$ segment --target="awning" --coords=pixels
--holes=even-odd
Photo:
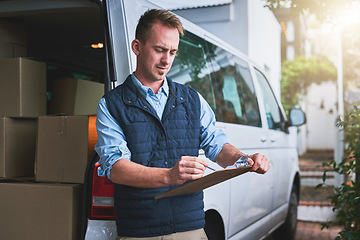
[[[186,9],[197,8],[207,7],[231,4],[233,0],[200,0],[196,1],[192,0],[180,0],[182,1],[176,0],[148,0],[151,2],[155,4],[160,6],[165,9],[174,10]]]

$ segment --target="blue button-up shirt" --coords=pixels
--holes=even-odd
[[[96,128],[97,126],[98,139],[95,148],[100,157],[100,162],[101,166],[98,170],[98,176],[107,176],[110,180],[110,171],[114,163],[121,159],[131,160],[131,153],[127,146],[126,137],[122,129],[115,119],[112,117],[107,108],[105,99],[103,97],[99,102],[97,113]],[[215,127],[215,116],[212,110],[204,98],[199,94],[200,99],[201,111],[200,121],[201,131],[200,147],[204,150],[206,157],[213,161],[221,150],[225,143],[229,143],[225,134],[222,130]],[[163,85],[156,94],[149,87],[143,86],[139,80],[132,73],[132,80],[135,85],[155,110],[159,117],[161,119],[167,100],[169,93],[169,87],[167,81],[164,81]]]

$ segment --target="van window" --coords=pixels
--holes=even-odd
[[[249,68],[246,62],[219,48],[215,52],[215,58],[212,64],[213,70],[212,77],[215,88],[215,96],[218,96],[219,101],[218,110],[219,120],[228,123],[235,123],[252,126],[261,127],[261,122],[259,109],[254,87]]]
[[[206,53],[206,48],[207,48],[205,40],[187,31],[184,36],[180,40],[178,52],[171,69],[167,75],[176,82],[188,85],[192,87],[198,91],[205,99],[209,104],[213,111],[216,113],[216,107],[214,93],[212,83],[211,84],[210,72],[207,66],[207,61],[208,57]]]
[[[255,69],[256,75],[256,76],[258,80],[263,98],[266,115],[267,120],[269,129],[280,130],[282,129],[283,116],[282,116],[279,105],[278,104],[269,84],[266,78],[265,77],[259,70]]]
[[[178,53],[168,74],[174,81],[191,86],[199,92],[205,99],[213,110],[218,121],[261,127],[260,113],[253,83],[249,68],[247,63],[219,47],[189,32],[187,32],[180,40]]]

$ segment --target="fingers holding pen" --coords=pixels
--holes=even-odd
[[[208,164],[209,163],[205,160],[201,159],[197,157],[187,156],[182,156],[180,159],[173,168],[169,169],[169,176],[171,183],[171,184],[176,185],[181,184],[188,180],[194,180],[202,177]]]
[[[182,156],[178,162],[177,165],[178,165],[179,177],[184,180],[191,180],[196,179],[202,177],[206,168],[208,164],[207,161],[204,160],[197,157],[186,156]]]

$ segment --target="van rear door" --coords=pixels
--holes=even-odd
[[[131,47],[131,43],[135,36],[135,31],[138,20],[145,11],[151,8],[159,8],[159,7],[147,1],[143,0],[129,1],[123,0],[113,1],[107,0],[104,1],[106,5],[104,10],[107,15],[108,38],[107,43],[110,49],[108,54],[113,57],[108,60],[113,62],[113,68],[108,70],[113,72],[114,76],[112,80],[115,83],[110,87],[113,88],[125,81],[126,77],[135,70],[136,61],[135,56],[132,52]]]

